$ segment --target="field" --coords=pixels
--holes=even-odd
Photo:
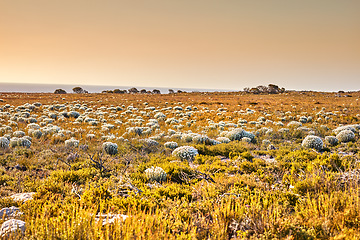
[[[218,93],[130,94],[44,94],[0,93],[0,209],[13,206],[19,209],[0,212],[0,225],[11,219],[17,219],[13,227],[25,222],[25,228],[10,232],[2,227],[0,234],[5,239],[286,239],[360,239],[360,139],[360,92],[343,93],[293,92],[274,94]]]

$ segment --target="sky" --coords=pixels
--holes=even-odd
[[[218,89],[241,90],[246,87],[253,87],[272,83],[292,90],[315,90],[319,91],[360,90],[360,0],[303,0],[299,1],[279,0],[111,0],[0,0],[0,82],[21,83],[43,83],[157,87]]]

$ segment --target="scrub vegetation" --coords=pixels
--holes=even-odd
[[[360,239],[360,153],[359,149],[360,113],[359,92],[345,93],[295,92],[281,90],[278,94],[242,92],[146,94],[136,93],[100,93],[44,94],[0,93],[0,204],[0,238],[11,239],[242,239]]]

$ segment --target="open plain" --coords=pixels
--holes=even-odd
[[[0,224],[0,236],[9,239],[240,239],[360,239],[360,140],[360,92],[343,92],[339,93],[287,91],[279,94],[252,94],[241,92],[150,94],[123,94],[103,93],[76,94],[0,93]]]

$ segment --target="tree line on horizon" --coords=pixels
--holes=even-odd
[[[133,87],[127,90],[116,89],[112,90],[103,90],[102,93],[107,93],[126,94],[126,93],[133,94],[139,94],[137,93],[144,94],[161,94],[161,91],[157,89],[153,89],[152,91],[144,89],[138,90],[137,88]],[[79,93],[77,94],[85,93],[89,93],[88,91],[80,87],[75,87],[72,89],[73,93]],[[56,89],[54,92],[54,94],[67,94],[67,92],[63,89]],[[176,92],[172,89],[168,89],[169,94],[179,93],[183,93],[187,91],[180,90],[177,90]]]
[[[246,93],[257,94],[277,94],[285,92],[285,88],[277,86],[278,85],[272,84],[267,85],[269,86],[260,85],[256,87],[249,88],[248,86],[242,90]],[[152,91],[144,89],[138,90],[137,88],[133,87],[127,90],[125,89],[123,90],[119,89],[109,90],[103,90],[102,93],[107,93],[126,94],[126,93],[133,94],[161,94],[161,91],[157,89],[153,89]],[[81,87],[75,87],[72,89],[73,93],[81,94],[82,93],[89,93],[89,92]],[[53,92],[56,94],[67,94],[67,92],[63,89],[57,89]],[[176,92],[172,89],[168,89],[169,94],[180,93],[186,93],[186,91],[178,90]]]

